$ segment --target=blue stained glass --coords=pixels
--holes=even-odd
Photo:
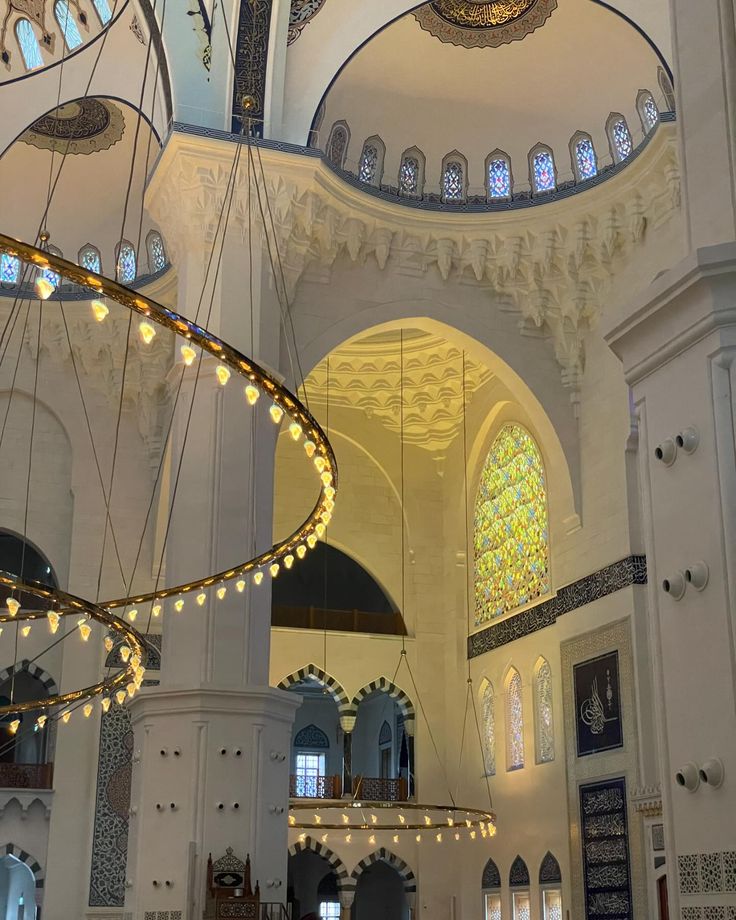
[[[443,177],[443,191],[445,200],[450,201],[457,201],[462,199],[464,192],[463,167],[461,163],[456,161],[451,161],[446,165]]]
[[[122,242],[119,249],[117,268],[117,280],[122,283],[129,283],[135,280],[137,271],[135,250],[130,243]]]
[[[413,157],[405,157],[402,162],[400,170],[399,181],[399,192],[406,194],[415,194],[418,190],[418,186],[419,164],[417,159]]]
[[[82,38],[75,20],[69,8],[68,0],[56,0],[54,7],[55,16],[63,34],[68,49],[72,50],[82,44]]]
[[[589,138],[582,138],[577,143],[575,149],[575,153],[579,180],[585,180],[594,177],[597,173],[597,159],[592,142]]]
[[[633,145],[630,133],[627,124],[622,118],[614,123],[612,130],[613,141],[618,158],[622,160],[626,158],[632,153]]]
[[[509,163],[505,158],[498,158],[490,161],[488,167],[488,184],[489,196],[492,198],[507,198],[511,196],[511,177]]]
[[[648,132],[659,121],[659,110],[652,96],[650,94],[644,101],[643,109],[645,124]]]
[[[96,11],[103,25],[105,25],[110,21],[112,14],[108,1],[109,0],[93,0]]]
[[[90,271],[97,273],[101,273],[101,260],[99,251],[95,247],[89,246],[80,251],[80,265]]]
[[[32,70],[42,66],[43,64],[40,47],[30,22],[26,19],[20,19],[16,25],[16,34],[26,68]]]
[[[363,182],[368,183],[372,183],[375,178],[378,161],[378,149],[373,145],[366,145],[363,150],[359,170],[359,179]]]
[[[555,174],[553,157],[550,151],[542,150],[535,154],[533,160],[533,179],[535,192],[541,192],[554,190],[555,186]]]
[[[0,258],[0,283],[7,284],[17,284],[20,274],[20,260],[5,253]]]
[[[147,238],[149,261],[149,268],[152,273],[162,270],[166,265],[166,257],[162,238],[159,233],[152,231]]]

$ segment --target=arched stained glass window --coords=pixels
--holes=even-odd
[[[489,682],[483,692],[482,701],[482,732],[484,767],[486,776],[496,775],[495,751],[495,704],[493,687]]]
[[[82,44],[82,38],[75,20],[70,10],[68,0],[56,0],[54,7],[54,14],[61,30],[67,47],[70,51]]]
[[[614,116],[610,121],[609,132],[611,143],[613,148],[614,158],[616,162],[620,162],[627,158],[633,151],[633,143],[629,129],[625,119],[621,116]]]
[[[464,172],[464,167],[462,162],[453,159],[446,162],[444,166],[443,175],[443,197],[445,201],[459,201],[463,200],[465,191]]]
[[[363,182],[371,184],[375,179],[378,162],[378,151],[375,145],[366,143],[363,149],[359,169],[359,179]]]
[[[597,173],[597,159],[594,147],[590,137],[580,137],[575,144],[575,164],[578,181],[584,181],[594,177]]]
[[[507,424],[501,430],[494,441],[481,474],[474,512],[474,543],[475,623],[480,625],[526,604],[549,592],[547,502],[544,470],[540,453],[530,434],[518,424]]]
[[[640,90],[637,100],[637,106],[645,134],[652,130],[659,121],[659,110],[655,101],[651,93],[645,90]]]
[[[348,132],[346,126],[338,123],[334,125],[327,146],[327,156],[330,162],[335,166],[339,168],[343,166],[348,144],[349,138]]]
[[[97,273],[101,273],[101,258],[99,250],[91,244],[86,244],[80,251],[78,257],[78,264],[88,270]]]
[[[147,235],[146,242],[150,272],[155,273],[164,269],[167,263],[163,241],[161,235],[156,231],[152,230]]]
[[[536,666],[534,691],[535,701],[535,722],[537,751],[536,755],[538,763],[552,762],[555,756],[552,693],[552,677],[550,665],[543,657]]]
[[[487,167],[488,198],[510,198],[512,193],[510,164],[508,158],[504,156],[500,156],[489,159]]]
[[[117,262],[117,280],[121,283],[125,284],[133,282],[137,275],[137,263],[135,250],[131,243],[124,240],[119,244]]]
[[[61,276],[50,268],[46,268],[41,271],[41,276],[51,283],[55,289],[61,282]],[[57,247],[49,244],[48,250],[51,254],[59,257],[63,257],[63,252]]]
[[[522,694],[522,684],[519,672],[512,668],[506,681],[506,723],[507,745],[507,770],[515,770],[524,767],[523,709]]]
[[[108,2],[108,0],[93,0],[96,11],[102,24],[105,25],[109,22],[112,16],[112,12]]]
[[[532,184],[534,192],[538,193],[551,191],[555,189],[556,185],[555,169],[553,156],[551,151],[546,148],[542,148],[535,151],[532,158]]]
[[[18,283],[20,275],[20,260],[16,257],[11,256],[4,252],[0,258],[0,283],[7,285],[14,285]]]
[[[419,175],[419,162],[416,157],[407,155],[402,160],[399,176],[399,192],[402,194],[414,195],[418,193]]]
[[[27,70],[32,70],[43,66],[43,61],[39,44],[29,20],[23,18],[18,20],[15,27],[16,35],[23,59]]]

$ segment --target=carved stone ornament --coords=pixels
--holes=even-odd
[[[557,5],[557,0],[433,0],[413,12],[421,28],[443,42],[467,48],[484,48],[495,47],[524,38],[545,23]]]

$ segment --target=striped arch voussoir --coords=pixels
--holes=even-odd
[[[298,841],[290,846],[288,851],[290,856],[295,856],[304,851],[311,851],[326,860],[337,877],[339,891],[354,891],[357,882],[348,872],[343,862],[336,854],[323,844],[307,836],[303,841]]]
[[[44,889],[45,876],[44,871],[36,859],[31,855],[20,847],[10,843],[0,848],[0,853],[14,857],[28,866],[34,876],[36,889]]]
[[[351,708],[347,694],[343,688],[336,679],[315,665],[311,663],[286,677],[278,684],[278,689],[288,690],[304,681],[312,680],[322,685],[333,698],[341,716],[348,713]]]
[[[15,664],[1,671],[0,672],[0,683],[4,682],[12,677],[14,673],[17,674],[23,671],[27,671],[31,676],[39,680],[47,690],[49,696],[53,696],[59,693],[58,687],[54,679],[45,671],[34,663],[30,663],[27,658]]]
[[[405,893],[409,894],[416,891],[416,879],[414,874],[410,867],[400,858],[385,848],[383,847],[361,860],[351,874],[357,886],[358,880],[365,870],[377,862],[382,861],[393,867],[403,879]]]
[[[354,698],[351,705],[351,715],[357,716],[358,707],[362,701],[376,691],[384,692],[397,703],[405,721],[413,723],[415,719],[415,710],[414,705],[406,693],[385,677],[380,677],[361,689]]]

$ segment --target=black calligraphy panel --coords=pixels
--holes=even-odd
[[[574,666],[574,690],[576,717],[577,753],[580,757],[623,746],[623,730],[621,712],[618,651],[614,651]]]
[[[580,786],[580,812],[586,912],[587,920],[632,920],[633,914],[630,879],[626,802],[626,784],[623,778]]]

